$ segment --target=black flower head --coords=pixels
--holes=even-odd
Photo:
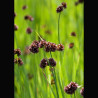
[[[76,82],[71,82],[70,84],[64,87],[64,91],[68,94],[73,94],[78,87],[78,84],[74,83]]]
[[[67,4],[64,2],[61,3],[64,8],[67,8]]]
[[[51,48],[51,43],[49,42],[48,41],[45,45],[45,50],[46,52],[50,52]]]
[[[32,42],[37,45],[38,49],[39,47],[39,41],[35,40]]]
[[[84,95],[84,87],[80,90],[80,93],[83,97]]]
[[[73,48],[74,47],[74,43],[70,43],[69,46],[69,48]]]
[[[58,44],[57,47],[58,52],[59,51],[63,51],[64,50],[64,46],[62,44]]]
[[[71,36],[76,36],[76,34],[77,33],[73,32],[72,31]]]
[[[21,58],[16,58],[14,61],[14,63],[18,64],[19,66],[23,65],[23,62]]]
[[[15,49],[14,52],[15,55],[16,53],[19,57],[21,54],[21,53],[20,49]]]
[[[29,48],[29,50],[33,53],[38,53],[39,51],[38,46],[34,43],[32,43]]]
[[[58,6],[56,10],[57,13],[59,13],[63,11],[63,6]]]
[[[40,65],[41,68],[45,68],[47,65],[47,58],[46,60],[45,58],[41,60]]]
[[[24,10],[28,8],[25,4],[22,8]]]
[[[33,17],[29,16],[31,15],[27,15],[23,17],[25,18],[23,19],[33,21],[34,20]]]
[[[53,58],[49,58],[48,61],[49,61],[48,64],[49,65],[53,67],[56,66],[56,62]]]
[[[49,44],[51,45],[50,51],[55,52],[57,48],[56,44],[54,43]]]
[[[42,48],[44,47],[47,42],[45,40],[41,40],[39,43],[39,47]]]
[[[14,25],[14,30],[17,31],[18,30],[18,26],[15,24]]]
[[[32,30],[29,26],[26,30],[27,33],[30,34],[32,33]]]

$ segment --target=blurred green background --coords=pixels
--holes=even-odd
[[[56,98],[57,94],[56,93],[56,88],[54,84],[49,86],[47,82],[43,73],[44,72],[47,78],[49,83],[51,83],[52,77],[51,78],[51,73],[49,70],[49,66],[47,66],[44,70],[40,68],[39,64],[42,59],[43,59],[45,55],[49,58],[50,58],[50,53],[47,53],[42,50],[44,49],[39,49],[39,53],[35,54],[29,53],[31,54],[25,55],[24,56],[24,51],[25,47],[30,45],[34,40],[38,40],[38,36],[36,32],[44,39],[51,42],[58,44],[58,18],[59,14],[57,12],[56,14],[56,9],[62,2],[66,2],[67,4],[67,8],[62,11],[64,12],[61,12],[60,23],[60,39],[65,48],[63,52],[55,51],[57,52],[52,52],[52,56],[55,60],[57,64],[56,65],[55,70],[57,82],[57,86],[59,97],[60,98],[74,98],[74,95],[70,96],[64,92],[64,86],[68,85],[71,81],[75,82],[82,86],[83,88],[84,84],[84,3],[78,4],[76,7],[75,4],[76,0],[14,0],[14,11],[17,15],[14,20],[14,24],[18,25],[18,30],[14,32],[14,49],[20,48],[22,54],[20,57],[23,61],[24,62],[23,66],[19,66],[15,64],[14,65],[14,94],[15,98]],[[33,17],[34,19],[33,21],[29,21],[24,19],[24,15],[29,15]],[[76,91],[76,98],[83,98],[80,94],[80,89],[82,88],[78,88]],[[28,27],[32,28],[33,32],[31,34],[27,34],[26,31],[27,27]],[[71,49],[69,49],[68,45],[73,42],[75,46]],[[76,37],[70,36],[71,32],[76,32]],[[32,79],[28,79],[28,74],[29,74],[33,75]],[[22,8],[25,4],[28,8],[24,10]],[[51,31],[51,34],[46,33],[47,30]]]

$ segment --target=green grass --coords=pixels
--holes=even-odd
[[[60,33],[60,41],[64,46],[65,47],[64,51],[60,53],[59,51],[53,52],[52,51],[52,56],[55,60],[57,64],[56,63],[55,71],[56,81],[56,85],[51,85],[51,81],[52,77],[51,78],[51,73],[49,70],[49,66],[47,66],[44,70],[40,68],[39,64],[41,60],[45,57],[50,58],[50,53],[46,53],[43,49],[39,49],[39,53],[35,54],[23,55],[23,52],[26,46],[29,46],[32,42],[34,40],[38,40],[38,33],[39,34],[46,40],[54,43],[59,44],[58,39],[58,19],[59,15],[60,14],[56,13],[56,9],[60,4],[63,0],[18,0],[14,0],[14,11],[17,15],[14,20],[14,24],[15,24],[19,27],[18,31],[14,31],[14,49],[20,48],[22,54],[20,57],[23,61],[24,62],[23,66],[19,66],[15,64],[14,65],[14,93],[15,98],[58,98],[57,95],[59,95],[59,98],[71,98],[71,96],[65,93],[64,90],[64,86],[68,85],[71,81],[75,82],[82,86],[84,86],[84,3],[80,4],[76,7],[74,4],[76,0],[64,0],[64,2],[68,3],[67,4],[67,8],[61,13],[60,20],[60,29],[59,27]],[[31,15],[34,19],[34,21],[28,21],[24,20],[24,15]],[[80,89],[82,88],[78,88],[76,91],[76,98],[83,98],[80,94]],[[31,27],[33,31],[31,35],[30,35],[26,33],[26,29],[27,27]],[[70,50],[68,46],[72,41],[74,43],[74,47]],[[33,74],[33,77],[30,81],[27,76],[28,73]],[[76,32],[77,37],[73,37],[69,34],[74,31],[75,32]],[[29,7],[25,10],[22,10],[22,5],[26,5]],[[53,33],[51,34],[46,34],[45,31],[49,30]],[[46,25],[46,28],[42,28],[42,25]],[[47,78],[47,81],[43,73],[44,72]],[[74,95],[72,95],[72,98],[74,98]]]

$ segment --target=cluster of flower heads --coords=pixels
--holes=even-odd
[[[14,59],[14,63],[19,65],[19,66],[23,65],[23,62],[21,58],[20,59],[19,57],[21,54],[21,53],[20,49],[15,49],[14,51],[14,55],[17,55],[18,57],[18,58]]]
[[[55,67],[56,65],[56,61],[52,58],[47,59],[43,58],[40,63],[40,67],[43,69],[47,66]]]
[[[60,6],[57,7],[56,12],[59,13],[63,11],[63,7],[64,9],[68,7],[67,6],[65,2],[62,2]]]
[[[44,41],[46,40],[37,41],[35,39],[29,47],[29,50],[33,53],[38,53],[39,52],[39,48],[45,48],[43,49],[47,52],[55,52],[56,50],[61,51],[65,50],[64,49],[64,46],[61,44],[56,45],[55,43]]]
[[[79,86],[78,84],[74,82],[70,82],[70,84],[68,84],[68,85],[64,87],[64,91],[68,94],[74,94],[77,89]],[[84,95],[84,87],[80,90],[80,93],[83,97]]]
[[[29,15],[25,15],[24,18],[26,20],[33,21],[35,19],[33,17]],[[31,34],[32,32],[32,30],[29,26],[26,30],[27,35],[28,34]],[[17,31],[18,29],[18,27],[15,23],[14,25],[14,31]],[[25,5],[21,8],[24,10],[28,8],[29,7]],[[17,15],[14,11],[14,19]]]

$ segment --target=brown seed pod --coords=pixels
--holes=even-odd
[[[58,6],[56,10],[57,13],[59,13],[63,11],[63,6]]]
[[[53,67],[57,66],[56,65],[56,61],[52,58],[47,59],[49,60],[48,65],[52,66]]]
[[[30,34],[32,33],[32,30],[29,26],[26,30],[27,33]]]
[[[14,52],[14,56],[16,53],[18,57],[19,56],[21,55],[21,50],[19,49],[15,49]]]
[[[58,52],[59,51],[63,51],[64,50],[64,46],[62,44],[58,44],[57,47]]]
[[[57,48],[56,44],[54,43],[49,44],[51,45],[50,51],[55,52]]]
[[[23,19],[33,21],[35,19],[29,15],[27,15],[23,17],[25,18]]]
[[[76,90],[78,88],[78,84],[74,82],[71,82],[70,84],[64,87],[64,91],[68,94],[73,94]]]
[[[50,30],[46,30],[45,33],[49,34],[53,34],[52,33]]]
[[[74,47],[74,43],[70,43],[69,46],[69,48],[73,48]]]
[[[34,53],[38,53],[39,51],[38,46],[34,43],[32,43],[29,47],[30,52]]]
[[[24,10],[28,8],[25,4],[22,8]]]
[[[47,42],[45,40],[41,40],[39,43],[39,47],[42,48],[44,47]]]
[[[83,97],[84,95],[84,87],[80,90],[80,93]]]
[[[77,33],[73,32],[72,31],[71,36],[76,36],[76,34]]]
[[[64,2],[61,3],[64,8],[67,8],[67,4]]]
[[[16,58],[14,61],[14,63],[18,64],[19,66],[23,65],[23,62],[21,58]]]
[[[45,46],[45,50],[46,52],[50,52],[51,48],[51,44],[52,43],[48,42],[43,46]]]
[[[47,65],[47,59],[43,58],[45,59],[42,59],[40,63],[40,67],[44,69]]]

